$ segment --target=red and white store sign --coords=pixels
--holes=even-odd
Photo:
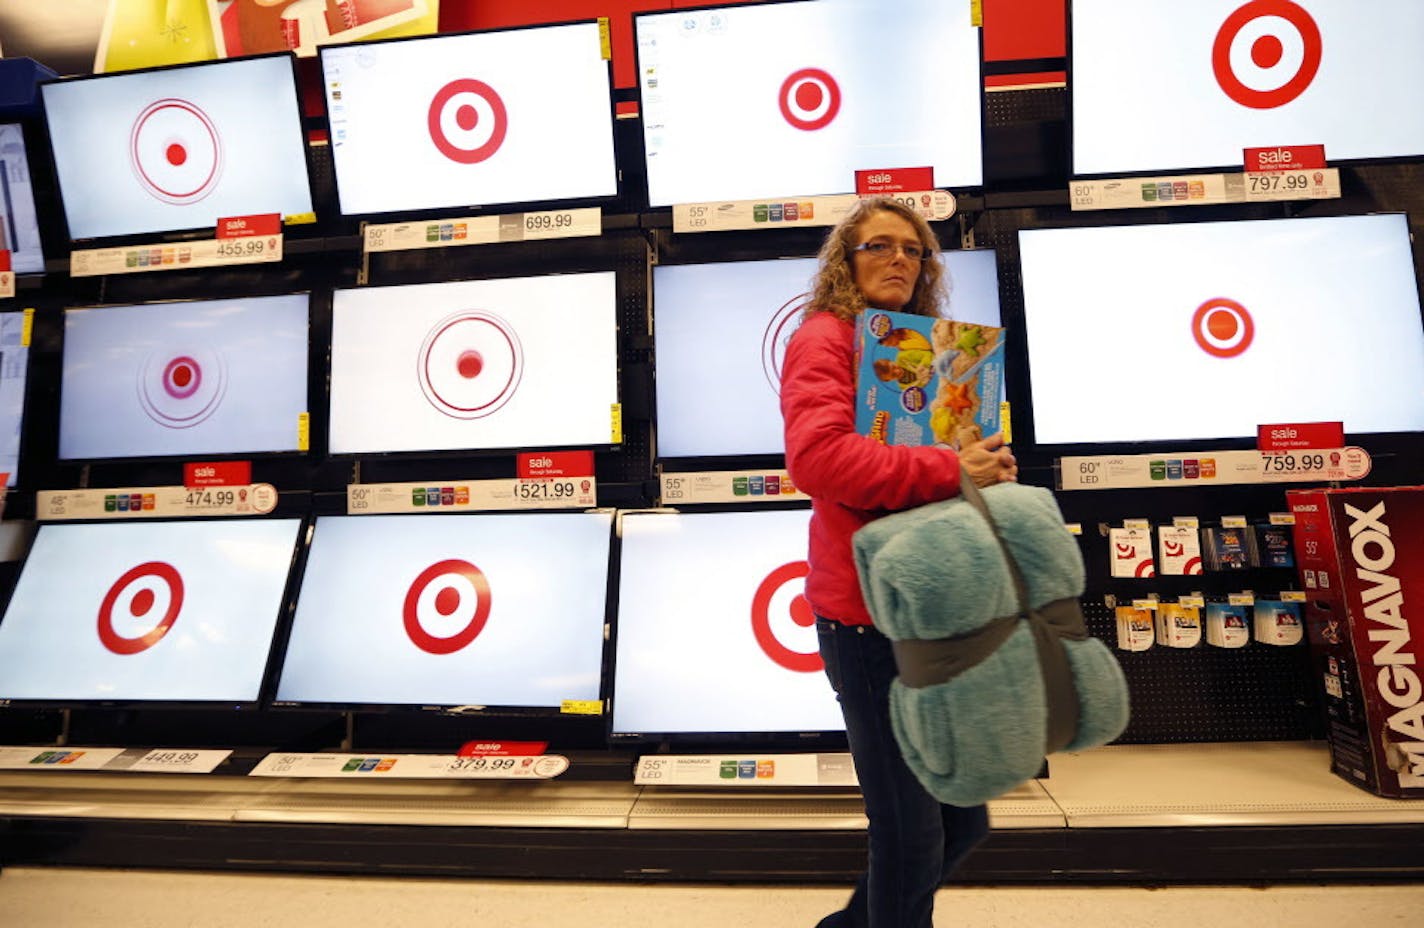
[[[465,757],[478,756],[537,756],[545,754],[548,742],[516,741],[473,741],[465,744],[457,751],[457,756]]]
[[[281,215],[277,213],[272,213],[219,219],[216,228],[216,238],[221,239],[277,235],[282,232]]]
[[[1322,169],[1327,166],[1324,144],[1311,145],[1281,146],[1265,148],[1248,148],[1244,150],[1245,173],[1252,173]]]
[[[247,461],[230,461],[228,462],[190,462],[185,464],[184,477],[184,486],[188,488],[223,486],[246,486],[251,484],[251,463]]]
[[[929,191],[934,189],[933,167],[912,168],[861,170],[855,172],[855,187],[857,195],[864,196],[910,192]]]
[[[567,451],[518,455],[517,471],[519,479],[590,477],[594,472],[594,454],[590,451]]]
[[[1262,452],[1283,452],[1322,449],[1336,449],[1344,447],[1344,431],[1342,422],[1317,422],[1258,426],[1258,450]]]

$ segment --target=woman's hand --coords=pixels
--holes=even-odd
[[[962,473],[967,475],[979,488],[988,487],[1000,482],[1016,482],[1018,467],[1010,448],[1004,444],[1002,433],[996,433],[980,441],[964,446],[959,452]]]

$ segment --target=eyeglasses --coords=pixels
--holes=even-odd
[[[910,262],[921,262],[928,254],[928,249],[918,244],[900,244],[879,240],[873,240],[855,246],[850,250],[864,252],[878,260],[891,260],[897,252],[903,253]]]

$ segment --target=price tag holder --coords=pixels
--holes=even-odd
[[[283,259],[283,235],[278,233],[262,236],[220,238],[149,245],[124,246],[73,251],[70,257],[70,276],[75,278],[156,271],[184,270],[196,268],[279,262]]]
[[[1094,490],[1157,487],[1181,487],[1273,483],[1316,483],[1357,481],[1368,475],[1372,467],[1370,455],[1363,448],[1351,447],[1302,452],[1205,451],[1100,457],[1065,457],[1058,460],[1058,490]]]
[[[1205,608],[1205,597],[1197,594],[1178,597],[1178,604],[1183,607],[1200,609]]]
[[[1295,514],[1288,512],[1282,513],[1273,513],[1269,514],[1269,524],[1276,526],[1292,526],[1296,524]]]
[[[1077,536],[1082,536],[1083,530],[1081,523],[1075,523],[1066,523],[1065,525],[1070,535]]]
[[[1247,527],[1247,519],[1243,516],[1222,516],[1220,525],[1224,528],[1232,528],[1243,529]]]
[[[1228,595],[1228,604],[1234,606],[1253,606],[1255,602],[1254,594],[1248,593],[1235,593]]]
[[[1137,518],[1133,519],[1125,519],[1123,522],[1123,528],[1141,531],[1150,531],[1151,526],[1148,519]]]
[[[1173,518],[1172,525],[1178,528],[1198,529],[1200,524],[1199,518],[1195,516],[1178,516]]]
[[[1307,601],[1304,591],[1282,591],[1279,597],[1281,601],[1288,602],[1303,603]]]
[[[513,756],[472,756],[450,755],[275,753],[266,756],[248,775],[258,777],[377,779],[500,779],[544,780],[554,778],[564,773],[570,766],[568,758],[561,755]]]
[[[265,515],[275,510],[279,494],[271,484],[260,483],[243,486],[209,487],[164,486],[160,487],[86,489],[37,492],[36,519],[40,521],[63,521],[68,520],[158,518],[186,516],[228,516]]]
[[[797,501],[810,499],[794,486],[785,470],[761,471],[725,471],[665,473],[661,475],[661,501],[664,506],[711,503],[760,503],[770,501]]]
[[[1156,610],[1159,605],[1159,601],[1153,598],[1132,599],[1132,606],[1137,609]]]
[[[1313,170],[1276,172],[1174,175],[1075,181],[1069,185],[1070,205],[1074,211],[1132,208],[1151,208],[1249,202],[1340,198],[1339,168],[1321,168]]]
[[[369,224],[364,227],[363,246],[365,252],[373,253],[576,237],[596,237],[602,233],[601,208],[589,208],[419,221],[389,224]]]
[[[673,756],[657,755],[640,757],[635,768],[634,781],[636,785],[688,787],[722,786],[735,787],[757,786],[766,787],[842,787],[858,785],[849,754],[745,754],[738,755]]]
[[[487,511],[540,509],[587,509],[596,507],[597,486],[595,477],[536,477],[524,479],[464,480],[348,485],[348,514],[388,514],[393,513]]]

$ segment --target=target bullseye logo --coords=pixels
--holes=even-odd
[[[1231,14],[1218,31],[1212,48],[1212,66],[1217,82],[1230,98],[1241,105],[1256,109],[1272,109],[1292,102],[1307,89],[1317,74],[1322,58],[1323,45],[1319,27],[1307,11],[1291,0],[1250,0]]]
[[[773,391],[779,396],[780,392],[782,367],[787,344],[791,335],[799,325],[809,299],[810,293],[801,293],[781,305],[773,315],[764,331],[761,350],[764,374]]]
[[[812,649],[808,652],[789,647],[772,627],[775,625],[786,626],[788,616],[790,624],[806,630],[814,626],[815,617],[798,584],[795,589],[791,585],[808,575],[809,567],[806,561],[796,561],[781,566],[772,571],[759,585],[754,595],[751,608],[751,621],[754,637],[760,647],[773,662],[790,671],[808,673],[821,671],[824,667],[813,633],[808,639]],[[785,608],[786,615],[773,618],[774,604]],[[787,632],[794,634],[793,629],[787,628]]]
[[[488,620],[492,604],[490,586],[484,574],[472,563],[458,559],[446,559],[433,564],[420,573],[411,584],[405,596],[402,613],[405,631],[415,646],[430,654],[443,655],[455,652],[469,645],[483,630]],[[431,632],[432,627],[442,629],[454,629],[450,634],[438,635]]]
[[[475,419],[490,415],[506,404],[516,391],[522,377],[523,365],[522,347],[513,326],[497,315],[481,311],[462,311],[447,317],[433,327],[424,340],[418,356],[417,373],[421,388],[429,402],[442,413],[458,419]]]
[[[1198,345],[1209,354],[1219,358],[1231,358],[1241,355],[1249,348],[1254,338],[1255,330],[1254,322],[1250,314],[1242,304],[1228,298],[1215,298],[1205,302],[1197,308],[1192,321],[1192,333]]]
[[[202,347],[190,346],[185,348],[156,352],[150,355],[139,370],[137,388],[139,402],[146,414],[158,424],[174,429],[190,428],[208,419],[219,407],[225,395],[228,381],[225,361],[218,352]]]
[[[446,84],[435,94],[428,111],[428,130],[434,145],[445,157],[462,164],[475,164],[490,158],[504,142],[508,128],[508,115],[504,104],[498,93],[485,82],[465,77]]]
[[[115,654],[128,655],[139,653],[153,646],[166,635],[178,617],[184,601],[184,585],[180,574],[172,565],[152,560],[127,571],[114,582],[102,600],[97,619],[98,636],[104,647]]]
[[[214,122],[200,107],[188,101],[176,98],[165,98],[150,104],[137,117],[131,130],[130,143],[131,167],[144,190],[159,200],[176,205],[186,205],[200,201],[214,190],[221,176],[223,164],[223,148],[221,138]]]
[[[797,71],[788,76],[781,86],[778,96],[779,107],[784,118],[795,128],[810,131],[821,129],[833,121],[839,111],[841,103],[841,91],[835,79],[826,71],[815,68],[806,68]]]

